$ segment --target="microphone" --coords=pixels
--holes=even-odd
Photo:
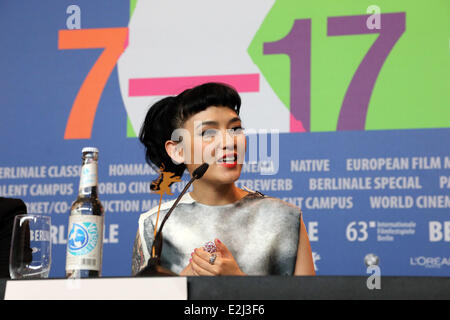
[[[153,276],[175,276],[178,275],[165,268],[160,266],[160,259],[162,251],[162,245],[163,241],[162,234],[162,230],[164,225],[179,202],[190,186],[196,179],[200,179],[205,173],[209,167],[209,163],[204,163],[194,170],[192,177],[188,183],[179,195],[174,203],[165,216],[156,235],[151,248],[151,253],[155,252],[155,255],[150,258],[147,263],[146,267],[141,270],[136,276],[142,277]]]
[[[196,179],[200,179],[205,173],[209,166],[209,164],[207,163],[203,163],[203,164],[196,169],[195,169],[193,173],[193,177]]]

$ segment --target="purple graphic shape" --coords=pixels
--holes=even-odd
[[[380,71],[387,57],[398,40],[405,30],[406,16],[405,12],[391,13],[381,14],[381,29],[369,29],[366,24],[371,15],[350,16],[338,17],[329,17],[327,27],[327,36],[334,36],[380,33],[378,37],[365,56],[356,71],[351,81],[344,98],[340,112],[337,126],[337,130],[364,130],[368,107],[373,88]]]
[[[278,41],[264,43],[263,50],[263,54],[286,54],[290,59],[290,111],[291,115],[290,126],[290,132],[310,131],[310,98],[311,48],[311,19],[295,20],[293,26],[288,35]]]

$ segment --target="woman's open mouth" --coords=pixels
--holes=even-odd
[[[218,165],[223,166],[228,168],[232,168],[236,166],[237,164],[237,153],[230,153],[232,154],[227,154],[225,155],[216,162]]]

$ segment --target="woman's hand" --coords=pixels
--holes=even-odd
[[[191,272],[195,275],[217,276],[220,275],[245,275],[240,269],[236,261],[231,253],[228,249],[220,240],[216,239],[215,244],[217,248],[217,252],[215,252],[216,258],[213,264],[210,263],[210,258],[213,254],[209,253],[202,248],[196,248],[192,254],[192,258],[188,266],[184,269],[182,273],[189,273]]]
[[[179,275],[182,276],[194,276],[198,274],[195,274],[192,268],[192,263],[189,263],[181,272]]]

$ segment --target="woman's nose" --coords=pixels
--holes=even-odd
[[[236,145],[236,136],[230,131],[232,130],[226,130],[223,132],[222,143],[222,148],[228,150],[234,150]]]

